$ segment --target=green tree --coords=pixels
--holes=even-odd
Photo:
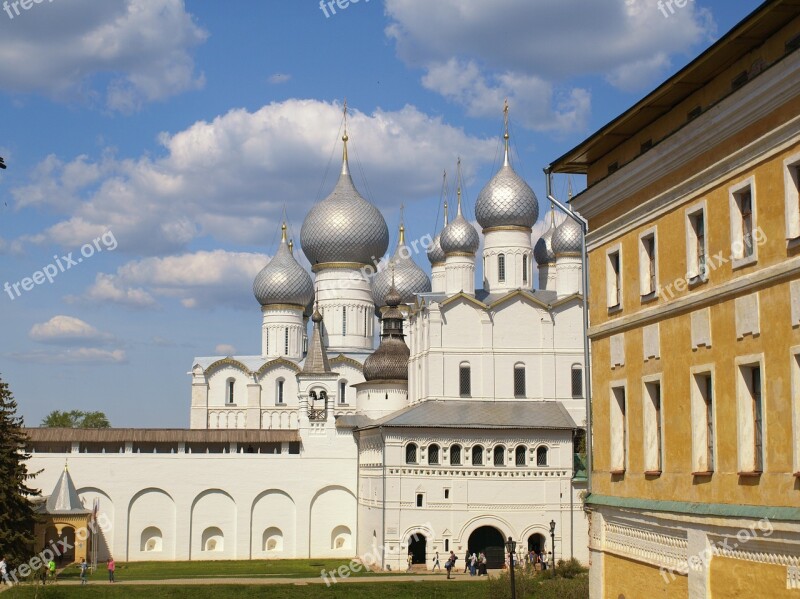
[[[30,558],[34,542],[34,527],[36,518],[31,501],[39,493],[26,484],[36,474],[29,474],[25,462],[31,457],[24,450],[27,439],[23,429],[23,419],[16,414],[17,405],[7,384],[0,378],[0,555],[5,556],[8,562],[13,565],[21,564]]]
[[[55,410],[46,416],[41,423],[41,427],[56,428],[108,428],[111,426],[105,414],[99,411],[87,412],[78,410],[66,411],[61,411]]]

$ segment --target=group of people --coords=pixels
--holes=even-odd
[[[57,565],[52,557],[47,563],[42,562],[42,567],[40,575],[42,583],[46,584],[48,580],[53,583],[57,581]],[[3,555],[0,559],[0,582],[5,585],[9,586],[13,586],[8,571],[9,566],[5,557]],[[89,565],[84,557],[78,565],[80,572],[80,581],[81,585],[88,584]],[[110,583],[115,583],[115,573],[116,565],[113,558],[108,558],[107,563],[108,579]]]
[[[487,560],[486,556],[482,551],[478,554],[467,551],[465,555],[465,562],[464,573],[469,571],[471,576],[476,576],[487,575]],[[447,572],[447,578],[451,579],[451,572],[455,569],[458,558],[452,550],[445,563],[445,568]],[[441,570],[439,553],[438,550],[433,558],[433,564],[432,571]]]
[[[537,564],[541,570],[547,570],[548,568],[549,560],[548,555],[544,552],[539,552],[532,548],[528,555],[528,563],[533,567],[537,567]]]

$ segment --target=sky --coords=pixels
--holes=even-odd
[[[442,174],[448,172],[448,196],[453,198],[457,159],[461,159],[465,214],[474,219],[474,200],[502,159],[503,101],[508,100],[513,165],[540,199],[540,233],[546,210],[543,167],[625,110],[700,53],[759,5],[758,1],[690,0],[682,5],[654,0],[346,0],[321,3],[317,0],[28,0],[0,4],[0,154],[8,166],[0,175],[0,377],[11,385],[26,425],[35,426],[52,410],[101,410],[118,427],[188,427],[191,368],[195,356],[260,354],[261,310],[252,294],[252,279],[276,250],[284,214],[298,246],[294,254],[307,266],[299,246],[299,231],[307,211],[331,191],[340,165],[343,103],[347,100],[350,167],[358,190],[383,211],[395,246],[402,205],[408,240],[420,239],[441,227]],[[553,184],[558,197],[566,198],[567,180],[558,176]],[[422,253],[414,258],[429,272],[429,263]]]

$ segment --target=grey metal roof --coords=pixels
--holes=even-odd
[[[370,428],[375,426],[428,428],[539,429],[549,429],[570,430],[578,427],[561,402],[552,401],[495,401],[473,400],[430,400],[410,407],[361,427]]]
[[[276,254],[262,270],[256,276],[253,285],[253,291],[257,301],[262,305],[281,304],[293,304],[306,307],[314,296],[314,290],[313,283],[309,274],[294,258],[287,244],[286,235],[286,227],[284,223],[282,239]]]
[[[331,372],[326,351],[322,342],[321,325],[323,318],[319,311],[315,310],[311,320],[314,322],[312,337],[308,347],[308,352],[303,367],[302,373],[306,375],[313,374],[330,374]]]
[[[477,300],[488,305],[504,297],[509,294],[518,291],[514,289],[497,293],[490,293],[484,289],[477,289],[474,295]],[[545,304],[549,304],[555,301],[558,297],[556,292],[552,290],[529,289],[527,288],[523,290],[532,295]],[[441,303],[453,295],[441,292],[432,292],[416,294],[421,298],[425,299],[428,303],[432,302]]]
[[[82,503],[66,466],[64,470],[55,486],[51,494],[46,501],[46,512],[49,514],[88,514],[90,510],[86,509]]]
[[[538,201],[532,189],[512,168],[506,151],[504,164],[486,185],[479,194],[476,202],[475,213],[477,221],[483,229],[500,226],[515,226],[532,227],[538,219],[539,209]]]

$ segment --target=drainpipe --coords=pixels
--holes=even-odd
[[[591,495],[592,483],[593,454],[592,447],[592,423],[591,386],[591,369],[588,331],[589,323],[588,300],[589,283],[588,260],[586,245],[586,236],[588,232],[588,221],[578,213],[574,211],[571,205],[567,207],[552,195],[552,168],[549,164],[544,170],[546,177],[546,192],[547,198],[562,210],[570,218],[579,224],[582,230],[581,243],[582,279],[583,294],[584,362],[584,389],[586,405],[586,417],[587,421],[586,434],[587,458],[587,493]]]
[[[382,466],[383,470],[382,483],[383,488],[382,505],[382,537],[381,550],[381,570],[385,572],[386,534],[386,528],[385,524],[386,520],[386,450],[385,435],[383,427],[379,427],[381,435],[382,457]]]

